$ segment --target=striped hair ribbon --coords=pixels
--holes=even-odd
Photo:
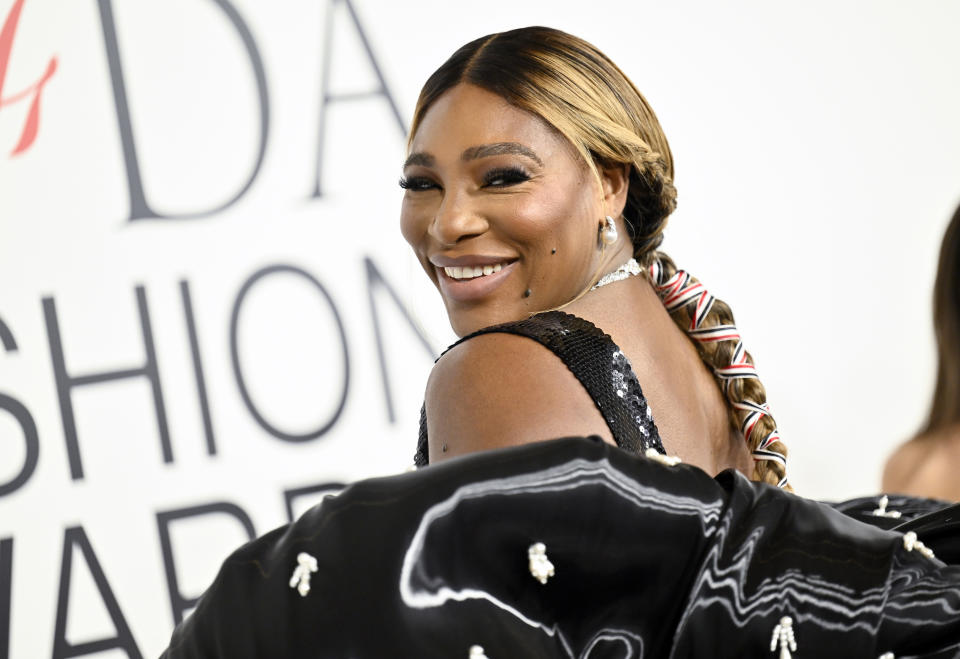
[[[759,405],[751,401],[740,401],[732,403],[733,408],[748,412],[744,418],[740,429],[745,438],[749,443],[754,429],[758,421],[765,416],[769,416],[772,422],[773,418],[770,413],[768,404]],[[775,441],[780,440],[779,435],[776,429],[768,433],[766,437],[758,443],[757,450],[765,449]]]
[[[768,404],[759,404],[751,400],[735,400],[731,385],[735,380],[758,377],[755,367],[749,361],[740,334],[735,325],[729,324],[705,328],[700,326],[708,315],[716,299],[704,286],[685,271],[679,269],[668,279],[659,258],[649,266],[649,274],[656,290],[668,312],[672,313],[691,303],[695,304],[687,333],[691,339],[699,343],[709,343],[723,341],[733,341],[735,346],[729,364],[719,367],[713,367],[713,371],[733,409],[743,414],[740,429],[749,447],[753,432],[758,422],[765,416],[773,420]],[[780,464],[786,469],[786,456],[769,449],[770,445],[781,439],[774,423],[774,428],[760,441],[752,452],[754,460],[771,460]],[[784,487],[788,481],[785,475],[778,483],[778,487]]]
[[[774,451],[764,450],[756,450],[754,453],[754,460],[764,459],[774,461],[778,463],[786,470],[786,460],[783,455]],[[785,474],[776,485],[781,488],[783,488],[787,484],[788,480],[787,476]]]

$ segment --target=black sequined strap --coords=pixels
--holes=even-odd
[[[426,416],[425,404],[421,406],[419,433],[417,446],[414,458],[414,466],[421,467],[428,464],[428,436]]]
[[[585,319],[559,311],[551,311],[535,315],[528,319],[484,328],[462,338],[447,349],[444,354],[461,343],[479,335],[493,333],[508,333],[533,339],[557,355],[585,388],[604,418],[618,446],[632,452],[642,452],[649,448],[665,453],[653,416],[629,360],[607,334]],[[428,464],[427,443],[428,436],[425,408],[422,408],[419,439],[414,463],[420,466]]]

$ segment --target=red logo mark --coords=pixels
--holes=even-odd
[[[0,108],[17,102],[32,95],[32,102],[19,141],[10,155],[15,156],[27,150],[36,139],[39,123],[40,102],[43,89],[56,70],[57,66],[57,60],[56,56],[51,57],[45,72],[39,80],[20,92],[8,97],[4,98],[3,89],[14,38],[21,11],[25,0],[16,0],[7,17],[0,32]]]

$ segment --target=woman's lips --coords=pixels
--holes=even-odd
[[[435,266],[442,295],[447,298],[460,302],[474,301],[487,296],[502,284],[515,268],[517,261],[494,264],[455,266],[443,267]],[[491,273],[475,275],[478,271],[482,273]]]

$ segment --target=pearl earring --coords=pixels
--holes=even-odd
[[[609,215],[605,217],[605,222],[601,228],[600,237],[602,242],[607,245],[612,245],[618,240],[618,231],[614,219]]]

